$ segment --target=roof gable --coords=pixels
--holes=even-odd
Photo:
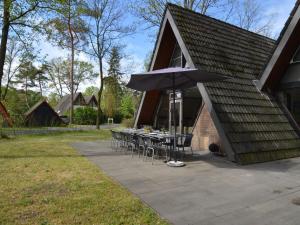
[[[65,112],[69,110],[71,106],[71,100],[70,102],[71,95],[69,94],[64,96],[63,97],[59,102],[55,108],[55,111],[59,113],[61,115]],[[75,103],[79,100],[82,99],[82,102],[83,100],[85,105],[85,100],[81,92],[78,92],[74,94],[73,99],[73,103]]]
[[[93,102],[97,105],[98,102],[96,97],[94,96],[96,95],[92,95],[90,96],[84,96],[85,103],[88,105],[92,102]]]
[[[30,108],[25,114],[25,124],[30,125],[36,125],[43,124],[49,126],[56,124],[55,125],[63,124],[64,123],[60,117],[55,111],[48,103],[45,99],[42,99]],[[34,119],[38,117],[40,119],[36,120]],[[53,124],[48,123],[50,122],[53,122]],[[46,113],[45,111],[46,108]]]
[[[48,103],[45,99],[43,99],[39,101],[28,110],[25,114],[26,117],[30,116],[34,111],[36,111],[39,107],[44,106],[49,108],[55,116],[59,117],[59,116],[55,111]]]
[[[300,35],[300,0],[297,0],[295,5],[277,41],[277,44],[262,73],[258,85],[259,88],[262,89],[266,87],[273,89],[277,87],[289,64],[289,63],[300,43],[299,37]]]

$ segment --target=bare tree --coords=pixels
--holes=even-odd
[[[65,72],[61,67],[61,62],[62,64],[63,60],[62,58],[54,58],[48,63],[46,69],[46,73],[48,74],[49,80],[49,86],[51,89],[55,89],[55,91],[59,96],[61,99],[64,95],[64,81],[63,81],[65,76],[64,72]]]
[[[99,67],[100,83],[100,88],[98,94],[98,112],[96,126],[98,130],[100,127],[101,105],[101,100],[103,89],[104,71],[103,67],[104,61],[108,55],[112,47],[123,37],[132,33],[133,28],[122,24],[123,17],[125,12],[121,1],[115,0],[91,0],[87,2],[86,14],[88,18],[90,27],[88,35],[89,37],[90,49],[88,52],[92,57],[96,59]]]
[[[131,12],[138,17],[147,24],[146,29],[151,28],[159,28],[163,14],[165,9],[165,5],[169,2],[173,3],[198,12],[205,15],[209,15],[222,20],[236,25],[247,30],[253,31],[265,35],[270,35],[272,24],[271,16],[265,16],[262,9],[261,4],[256,0],[175,0],[171,1],[167,0],[135,0],[131,5]]]
[[[71,85],[69,81],[69,62],[60,58],[54,58],[47,64],[46,68],[46,72],[49,78],[49,87],[55,91],[61,99],[65,93],[71,93],[72,89]],[[87,62],[75,60],[74,63],[74,76],[73,89],[75,94],[78,90],[79,86],[86,81],[91,81],[95,79],[98,75],[93,70],[94,66]]]
[[[263,14],[263,10],[261,5],[260,4],[257,0],[245,0],[241,2],[237,2],[236,10],[235,11],[237,18],[237,25],[244,29],[256,32],[264,35],[269,36],[271,35],[272,22],[271,17],[267,17]]]
[[[5,63],[4,72],[5,77],[3,77],[3,81],[5,81],[6,82],[3,94],[2,95],[2,100],[5,100],[8,91],[9,85],[10,87],[11,82],[15,75],[18,71],[20,67],[20,64],[17,64],[18,59],[21,55],[22,49],[20,45],[21,44],[17,42],[16,39],[13,39],[9,41],[7,45],[7,50]]]
[[[209,10],[214,9],[218,10],[222,7],[222,15],[226,15],[226,17],[230,17],[233,6],[234,0],[175,0],[171,1],[167,0],[135,0],[130,6],[132,13],[137,16],[147,23],[148,26],[145,28],[159,27],[161,22],[162,17],[167,3],[170,2],[198,12],[202,14],[209,14]]]

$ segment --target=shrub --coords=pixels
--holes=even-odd
[[[132,117],[133,117],[135,109],[134,108],[134,104],[132,98],[132,96],[128,95],[124,95],[121,101],[120,111],[123,117],[128,119]]]
[[[120,112],[116,112],[113,118],[114,119],[114,123],[117,123],[118,124],[122,122],[123,116]]]
[[[86,125],[95,125],[96,123],[97,115],[97,111],[91,107],[81,107],[74,110],[74,122],[75,124]]]

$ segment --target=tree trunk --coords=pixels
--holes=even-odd
[[[2,94],[2,83],[4,72],[4,67],[6,55],[7,43],[9,33],[10,21],[10,0],[4,0],[3,19],[2,32],[0,48],[0,100],[1,102]]]
[[[1,100],[5,101],[8,90],[9,86],[9,82],[7,82],[7,83],[4,90],[4,94],[2,96]]]
[[[70,124],[74,123],[73,122],[73,118],[74,104],[74,88],[73,84],[74,66],[74,38],[71,26],[71,4],[70,0],[69,1],[69,10],[68,25],[68,29],[70,37],[71,55],[70,75],[70,88],[71,96],[70,101],[71,99],[70,119]]]
[[[38,74],[38,79],[39,85],[40,93],[41,99],[43,97],[42,86],[41,74]]]
[[[30,107],[28,99],[28,78],[26,74],[25,83],[25,99],[28,110]]]
[[[74,47],[73,38],[70,38],[72,39],[71,56],[71,63],[70,74],[71,90],[71,101],[70,118],[70,122],[72,125],[73,121],[74,105],[74,87],[73,83],[74,67]],[[73,37],[73,33],[72,36]]]
[[[63,79],[61,77],[59,67],[58,70],[58,79],[59,89],[58,93],[59,93],[61,99],[63,96],[63,90],[62,83],[61,79]]]
[[[12,77],[8,77],[7,79],[7,83],[5,87],[4,92],[2,96],[2,99],[0,99],[4,101],[6,98],[7,93],[9,88],[9,85],[11,81]],[[11,70],[9,67],[9,72]],[[7,73],[10,74],[10,72]]]
[[[9,60],[9,63],[7,73],[7,82],[5,87],[4,92],[1,99],[2,100],[4,101],[6,98],[6,97],[8,90],[10,82],[12,77],[10,76],[12,67],[12,61],[14,60]]]
[[[100,81],[100,88],[98,92],[98,98],[97,113],[96,128],[99,129],[100,129],[100,124],[101,120],[100,122],[101,114],[101,100],[103,88],[103,68],[102,59],[103,58],[99,57],[99,65]]]

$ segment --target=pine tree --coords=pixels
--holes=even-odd
[[[117,47],[113,47],[111,51],[110,60],[109,58],[109,63],[108,76],[110,76],[114,78],[114,79],[119,81],[121,76],[120,67],[121,56],[120,55],[120,49]]]

